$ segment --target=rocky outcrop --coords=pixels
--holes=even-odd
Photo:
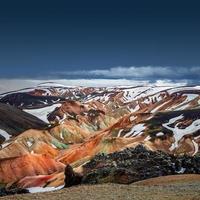
[[[69,187],[71,186],[80,184],[82,179],[82,175],[77,173],[73,171],[73,168],[69,165],[67,165],[65,169],[64,176],[65,174],[65,181],[64,179],[65,185],[65,187]]]
[[[116,183],[127,184],[138,181],[150,178],[169,175],[182,174],[184,173],[189,174],[200,174],[200,156],[196,156],[192,157],[188,156],[176,156],[170,155],[160,151],[150,151],[141,145],[139,145],[135,148],[129,148],[124,150],[120,152],[116,152],[108,155],[102,154],[97,155],[81,168],[81,173],[85,175],[83,175],[82,183],[87,183],[91,184],[98,183],[104,183],[111,182]]]
[[[0,188],[0,196],[13,195],[18,194],[29,193],[29,191],[27,189],[15,188],[12,189]]]

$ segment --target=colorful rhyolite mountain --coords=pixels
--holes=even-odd
[[[200,137],[200,86],[169,87],[150,86],[126,87],[106,87],[102,88],[86,87],[66,87],[53,85],[42,85],[35,88],[29,88],[0,95],[0,183],[2,190],[8,193],[14,189],[16,192],[25,189],[31,191],[47,191],[82,183],[102,183],[106,182],[129,183],[153,177],[183,173],[200,173],[200,157],[199,153]]]

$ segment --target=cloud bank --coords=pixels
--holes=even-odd
[[[147,66],[135,67],[137,66],[124,67],[118,66],[120,67],[114,67],[107,69],[84,70],[73,71],[53,72],[56,74],[61,75],[65,75],[70,76],[68,75],[79,76],[90,76],[94,77],[115,78],[123,78],[142,79],[146,80],[151,79],[168,79],[172,80],[189,79],[193,79],[197,78],[197,74],[200,74],[200,68],[199,66],[187,68],[185,67],[177,67],[165,66],[167,67],[159,66]]]
[[[115,86],[119,86],[123,85],[127,86],[146,85],[151,84],[159,86],[178,86],[196,83],[197,84],[199,83],[198,74],[200,74],[200,67],[193,67],[189,68],[181,67],[172,67],[150,66],[146,66],[138,67],[132,66],[130,67],[114,67],[107,69],[83,70],[73,71],[69,71],[47,72],[46,77],[34,78],[12,79],[0,79],[0,93],[16,90],[29,87],[35,87],[41,83],[46,82],[55,82],[62,85],[67,86],[91,86],[96,87]]]

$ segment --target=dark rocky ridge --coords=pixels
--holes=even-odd
[[[48,127],[48,124],[46,123],[34,116],[21,110],[14,107],[6,104],[0,103],[0,129],[4,130],[5,131],[11,136],[15,136],[26,130],[31,129],[44,129]],[[2,142],[6,139],[4,137],[0,135],[0,142]]]
[[[11,93],[13,94],[9,94],[1,98],[0,101],[2,103],[11,105],[17,107],[21,109],[39,108],[41,108],[50,105],[54,104],[56,102],[58,103],[64,101],[65,99],[65,98],[57,96],[37,96],[26,93]]]
[[[3,196],[11,195],[20,194],[28,193],[30,192],[26,189],[15,188],[11,189],[12,188],[8,189],[4,188],[0,188],[0,197]]]
[[[104,154],[100,154],[96,156],[89,162],[83,166],[84,172],[82,183],[92,184],[101,183],[106,183],[110,182],[114,183],[127,184],[146,179],[155,177],[171,175],[180,174],[200,174],[200,154],[193,157],[184,155],[182,156],[178,156],[170,155],[160,151],[150,151],[141,145],[139,145],[135,148],[129,148],[122,151],[106,155]]]

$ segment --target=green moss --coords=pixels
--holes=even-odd
[[[86,130],[92,132],[94,131],[92,127],[88,126],[86,123],[82,123],[82,125],[80,127],[84,130]]]
[[[63,129],[61,133],[63,137],[65,142],[67,143],[71,143],[79,141],[82,141],[82,137],[80,133],[81,132],[77,132],[75,133],[71,132],[67,129]]]
[[[59,140],[53,140],[52,143],[54,145],[59,149],[65,149],[69,148],[69,145],[67,145],[58,141]]]

